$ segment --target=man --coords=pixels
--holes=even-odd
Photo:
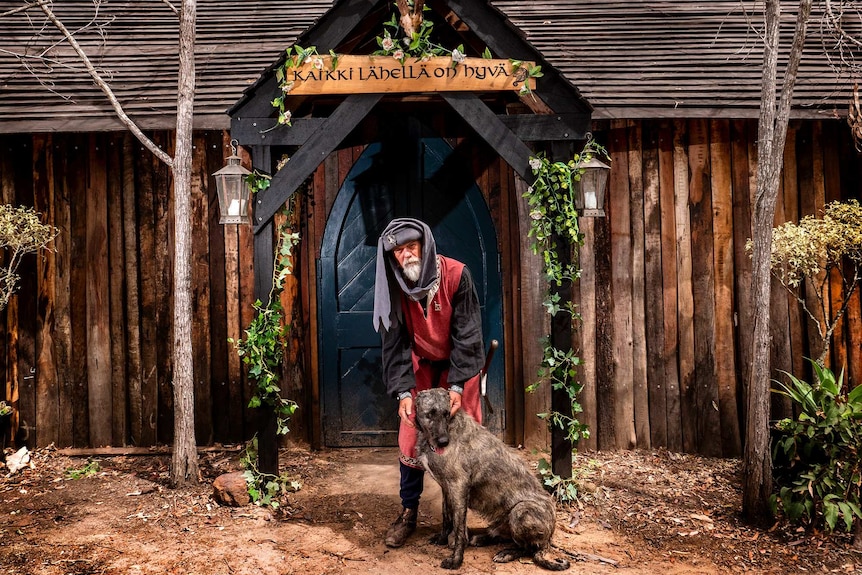
[[[484,359],[480,307],[471,275],[463,262],[437,255],[435,242],[429,227],[418,219],[400,218],[391,221],[379,238],[376,271],[373,325],[382,336],[382,355],[383,377],[389,394],[399,401],[400,494],[403,510],[386,534],[385,545],[399,548],[415,530],[420,496],[423,488],[424,472],[415,452],[417,434],[414,423],[413,400],[417,392],[436,386],[449,389],[452,414],[461,408],[481,424],[479,380]]]

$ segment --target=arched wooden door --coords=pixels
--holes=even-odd
[[[467,167],[458,160],[451,147],[443,139],[423,136],[416,120],[402,120],[398,130],[389,125],[391,136],[368,146],[351,170],[339,192],[326,225],[318,268],[318,313],[323,435],[325,446],[397,446],[396,402],[387,395],[381,378],[380,338],[371,325],[377,239],[385,226],[395,217],[416,217],[430,225],[440,253],[465,262],[475,280],[482,310],[485,343],[493,339],[502,340],[501,281],[495,229],[487,206]],[[489,371],[488,394],[495,408],[494,414],[485,414],[485,425],[493,432],[500,433],[504,425],[504,379],[502,354],[498,352]]]

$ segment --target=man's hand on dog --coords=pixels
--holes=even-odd
[[[413,397],[405,397],[404,399],[400,400],[398,414],[402,421],[409,427],[415,427],[414,421],[409,420],[413,410]],[[450,414],[454,415],[457,411],[461,409],[461,404],[462,394],[454,391],[449,390],[450,406]]]
[[[450,414],[453,415],[461,408],[461,404],[462,394],[454,391],[449,390],[450,408]]]
[[[410,427],[415,427],[415,424],[410,419],[410,415],[412,414],[413,406],[413,397],[406,397],[400,400],[399,405],[399,416],[406,425]]]

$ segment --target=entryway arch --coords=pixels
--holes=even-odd
[[[447,142],[431,133],[414,117],[389,121],[382,139],[368,145],[347,176],[338,193],[325,228],[318,265],[318,308],[323,440],[327,447],[396,445],[397,418],[394,400],[387,396],[381,376],[379,335],[373,330],[371,319],[377,238],[389,221],[396,217],[415,217],[426,221],[433,230],[439,253],[465,262],[474,278],[483,314],[483,330],[486,343],[493,339],[502,340],[502,289],[496,233],[489,209],[468,168]],[[500,407],[505,403],[503,362],[498,356],[489,371],[488,392],[491,403]],[[485,424],[494,432],[501,433],[504,423],[502,408],[486,414]]]

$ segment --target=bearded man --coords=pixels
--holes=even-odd
[[[415,454],[417,435],[413,402],[417,392],[434,387],[448,388],[452,413],[462,409],[481,424],[479,379],[484,360],[480,306],[471,275],[464,263],[436,254],[436,245],[430,229],[424,222],[410,218],[399,218],[391,221],[379,238],[376,268],[373,325],[381,335],[383,377],[388,393],[399,402],[400,496],[403,510],[387,531],[385,545],[399,548],[415,530],[420,497],[423,489],[424,471]]]

